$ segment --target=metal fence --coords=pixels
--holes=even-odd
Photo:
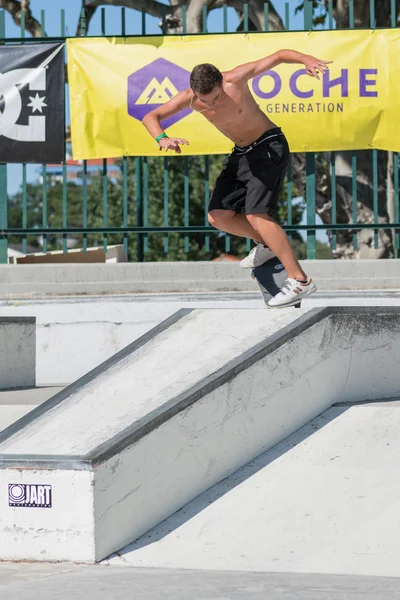
[[[48,196],[52,184],[48,165],[41,165],[41,223],[29,226],[31,219],[27,181],[27,164],[21,164],[20,221],[17,228],[10,226],[8,215],[12,204],[7,192],[7,164],[0,163],[0,263],[6,263],[9,239],[21,239],[23,253],[27,251],[29,240],[42,235],[42,251],[47,252],[50,240],[60,240],[60,248],[67,252],[69,236],[79,237],[84,252],[97,238],[106,250],[111,238],[122,243],[133,260],[144,261],[149,255],[149,236],[156,236],[162,240],[162,252],[167,260],[170,252],[170,236],[180,235],[183,255],[188,255],[193,234],[199,234],[205,253],[210,252],[210,239],[219,234],[207,223],[207,205],[213,182],[210,178],[210,157],[196,157],[202,161],[203,214],[193,223],[190,218],[190,187],[191,157],[176,159],[182,161],[182,222],[172,226],[169,218],[171,207],[170,187],[171,183],[170,158],[160,158],[162,175],[159,193],[162,209],[154,224],[149,216],[149,207],[152,203],[149,166],[147,157],[122,158],[117,162],[120,173],[119,192],[119,212],[110,223],[110,181],[108,160],[103,160],[99,171],[102,215],[102,223],[90,226],[90,208],[87,198],[94,181],[88,175],[88,161],[82,161],[79,185],[81,203],[79,225],[75,214],[73,225],[69,217],[69,202],[68,165],[65,161],[60,167],[60,194],[57,214],[51,216],[57,227],[49,223]],[[363,229],[375,230],[374,245],[378,248],[378,230],[383,229],[393,232],[394,257],[398,257],[400,246],[399,199],[399,155],[393,154],[393,179],[390,190],[394,197],[392,223],[379,223],[378,202],[378,151],[372,149],[373,223],[358,223],[357,172],[357,152],[352,153],[352,223],[337,223],[336,154],[330,153],[330,188],[332,223],[316,224],[316,155],[307,152],[305,163],[305,192],[306,223],[301,225],[293,222],[293,189],[292,172],[290,164],[285,184],[287,211],[284,228],[291,236],[295,232],[305,232],[307,259],[317,258],[317,230],[328,230],[332,232],[331,249],[335,251],[337,232],[344,230],[352,232],[354,250],[358,248],[357,232]],[[5,12],[0,10],[0,43],[40,43],[40,38],[26,38],[24,13],[22,13],[20,38],[7,38]],[[313,3],[307,0],[304,4],[304,30],[313,30]],[[60,9],[60,34],[56,37],[46,37],[46,41],[62,41],[66,39],[65,11]],[[121,7],[120,36],[131,35],[127,28],[126,9]],[[328,13],[328,29],[334,29],[333,2],[326,2]],[[397,27],[396,0],[391,0],[391,27]],[[101,8],[101,35],[108,35],[105,9]],[[228,33],[228,10],[226,4],[223,8],[222,32]],[[354,28],[354,0],[349,0],[349,28]],[[370,27],[375,28],[375,0],[370,0]],[[264,6],[264,30],[269,31],[269,7],[267,2]],[[291,30],[289,3],[285,3],[285,28]],[[249,30],[248,4],[244,3],[244,32]],[[146,36],[146,16],[143,9],[140,35]],[[230,252],[232,238],[227,234],[224,238],[224,250]],[[160,35],[166,34],[166,10],[165,6]],[[204,6],[203,23],[203,34],[207,34],[207,14]],[[183,35],[186,35],[186,7],[183,5]],[[85,14],[82,10],[80,26],[86,32]],[[45,32],[45,12],[41,11],[42,34]],[[250,250],[251,241],[247,240],[245,249]]]

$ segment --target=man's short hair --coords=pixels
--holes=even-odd
[[[214,65],[206,63],[195,66],[190,75],[190,85],[193,91],[196,93],[204,95],[210,94],[216,86],[222,86],[222,74]]]

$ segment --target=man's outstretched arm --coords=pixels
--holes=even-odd
[[[283,63],[300,63],[304,65],[308,74],[319,79],[319,73],[323,73],[329,68],[328,65],[333,61],[326,61],[289,49],[282,49],[266,57],[259,60],[240,65],[227,73],[228,79],[234,79],[249,80]]]
[[[166,135],[161,126],[160,121],[164,120],[190,106],[191,93],[190,88],[179,93],[173,98],[161,106],[148,113],[142,120],[143,125],[145,126],[151,136],[159,142],[160,150],[165,149],[164,151],[173,150],[177,153],[181,153],[180,145],[189,144],[187,140],[183,138],[170,138]]]

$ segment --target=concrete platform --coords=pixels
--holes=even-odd
[[[0,532],[5,542],[2,558],[93,562],[133,541],[211,486],[222,480],[262,452],[278,443],[339,400],[360,400],[393,397],[400,390],[400,314],[397,308],[359,308],[257,311],[226,310],[182,312],[52,399],[0,435],[1,468],[0,479],[3,487],[12,484],[21,490],[53,485],[54,504],[45,511],[25,511],[19,506],[7,506],[5,496],[0,500]]]

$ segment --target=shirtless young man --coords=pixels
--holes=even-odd
[[[288,278],[281,291],[268,302],[270,308],[281,308],[298,303],[302,298],[316,292],[316,287],[300,266],[285,232],[274,220],[271,215],[279,196],[289,162],[290,150],[284,134],[259,108],[248,88],[248,81],[282,63],[303,63],[309,75],[318,78],[328,67],[328,62],[291,50],[280,50],[271,55],[256,61],[240,65],[233,69],[222,73],[214,65],[202,64],[195,67],[190,75],[190,87],[144,117],[142,122],[152,137],[156,139],[161,149],[182,153],[179,146],[190,143],[184,138],[169,138],[160,125],[161,121],[189,107],[199,112],[221,132],[236,144],[231,154],[224,162],[222,171],[217,179],[209,205],[209,222],[216,228],[235,235],[250,238],[259,243],[241,263],[242,267],[253,268],[262,264],[275,255],[280,259],[288,274]]]

